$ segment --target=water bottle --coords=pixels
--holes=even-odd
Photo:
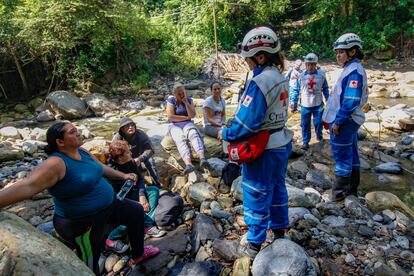
[[[126,180],[117,195],[117,198],[121,201],[123,200],[129,191],[130,191],[134,184],[132,180]]]

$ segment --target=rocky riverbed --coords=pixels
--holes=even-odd
[[[157,167],[162,178],[163,188],[181,194],[186,203],[182,217],[183,223],[161,238],[145,241],[161,248],[161,254],[133,270],[126,266],[127,256],[105,251],[102,260],[103,273],[110,275],[166,275],[295,275],[414,275],[414,193],[413,174],[414,132],[405,130],[398,122],[402,119],[411,119],[414,115],[414,109],[403,101],[388,107],[386,101],[372,104],[366,122],[359,132],[359,147],[362,171],[360,197],[349,197],[340,204],[329,203],[327,199],[333,180],[333,161],[329,146],[329,134],[325,133],[323,142],[311,141],[310,151],[301,151],[300,114],[292,114],[287,125],[295,132],[293,154],[290,160],[286,179],[289,197],[289,214],[290,228],[285,238],[267,244],[253,262],[237,254],[235,248],[246,228],[243,218],[242,197],[239,177],[230,187],[219,183],[221,172],[227,161],[217,140],[205,137],[209,161],[213,168],[209,173],[199,168],[188,176],[181,176],[182,164],[174,145],[164,137],[167,128],[166,119],[161,104],[168,92],[169,83],[158,85],[159,89],[143,90],[136,98],[120,97],[112,100],[100,95],[93,99],[63,91],[51,93],[60,100],[54,102],[41,99],[28,105],[16,105],[2,113],[0,131],[0,189],[24,177],[47,156],[44,152],[46,127],[52,122],[38,122],[64,118],[74,120],[87,142],[83,145],[103,161],[109,140],[117,128],[119,116],[129,116],[149,135],[155,145]],[[65,275],[72,274],[90,274],[73,253],[54,238],[41,232],[53,233],[51,226],[53,203],[46,191],[33,198],[6,208],[0,214],[0,274],[15,275],[34,270],[41,274]],[[368,71],[374,96],[377,91],[387,91],[383,96],[390,96],[388,92],[399,91],[400,95],[411,96],[414,77],[404,83],[403,79],[410,73],[386,72]],[[206,95],[207,83],[196,80],[185,84],[199,106]],[[229,104],[234,99],[241,84],[228,82],[224,91]],[[337,67],[328,65],[330,86]],[[48,120],[38,119],[42,112],[49,114]],[[92,113],[101,116],[76,120]],[[64,104],[68,98],[76,104]],[[79,106],[79,115],[72,111]],[[199,115],[195,122],[202,123]]]

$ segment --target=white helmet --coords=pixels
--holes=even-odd
[[[318,58],[316,54],[312,53],[310,53],[306,55],[305,59],[305,63],[316,63],[318,62]]]
[[[302,60],[298,59],[295,61],[295,66],[296,68],[300,68],[302,64]]]
[[[341,49],[349,49],[353,47],[354,46],[358,46],[361,50],[362,48],[362,41],[359,36],[354,33],[348,33],[341,35],[333,44],[333,48],[334,50]]]
[[[281,45],[279,40],[275,32],[271,29],[267,27],[261,26],[253,29],[248,32],[245,36],[241,45],[241,54],[244,58],[251,57],[258,53],[258,52],[263,51],[270,53],[276,53],[280,51]]]

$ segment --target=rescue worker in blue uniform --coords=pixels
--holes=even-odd
[[[331,140],[331,146],[335,162],[335,172],[336,180],[333,186],[331,196],[331,201],[338,201],[343,199],[349,195],[357,195],[357,191],[360,181],[360,165],[357,142],[359,127],[365,122],[365,115],[363,108],[368,99],[368,86],[366,73],[360,62],[364,56],[362,49],[362,42],[358,35],[351,33],[346,33],[338,38],[333,45],[337,61],[343,70],[330,96],[323,114],[323,121],[329,124]]]
[[[316,54],[310,52],[305,58],[305,62],[306,70],[298,77],[298,81],[293,93],[293,98],[289,108],[293,111],[297,105],[299,94],[301,99],[301,118],[302,138],[303,142],[302,149],[307,150],[309,149],[309,143],[311,139],[311,118],[313,115],[313,122],[317,140],[321,141],[323,137],[322,134],[322,127],[323,99],[322,94],[327,102],[329,96],[329,90],[324,71],[317,67],[318,58]]]
[[[240,242],[239,251],[253,258],[257,254],[266,238],[266,229],[272,229],[275,238],[284,237],[285,231],[289,224],[288,215],[288,196],[285,181],[288,159],[291,153],[293,132],[284,126],[288,118],[288,82],[281,73],[284,68],[284,57],[281,51],[281,44],[275,32],[267,27],[256,27],[246,34],[241,46],[241,54],[245,59],[249,67],[253,72],[253,77],[247,84],[232,122],[219,133],[219,137],[228,142],[237,141],[254,135],[263,130],[269,130],[270,137],[263,154],[253,161],[248,163],[244,162],[242,166],[242,179],[244,218],[248,228],[247,234]]]
[[[289,101],[290,103],[293,102],[293,99],[294,89],[297,87],[299,75],[302,73],[301,67],[302,65],[302,61],[299,59],[298,58],[295,62],[295,66],[288,71],[285,75],[285,77],[289,82]],[[296,112],[297,110],[297,103],[292,110],[292,112]]]

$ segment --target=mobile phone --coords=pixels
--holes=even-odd
[[[118,191],[117,198],[121,201],[122,201],[133,186],[133,184],[134,184],[132,180],[126,180],[123,185],[119,192]]]

